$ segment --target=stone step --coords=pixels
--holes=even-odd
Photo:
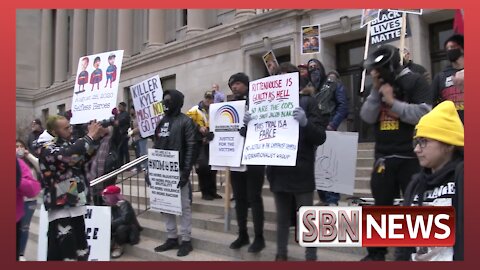
[[[271,241],[266,240],[266,248],[261,252],[257,254],[248,253],[246,246],[238,250],[233,250],[229,248],[230,243],[236,239],[236,234],[201,229],[194,227],[192,229],[192,243],[194,250],[198,249],[209,252],[218,254],[221,256],[233,257],[238,260],[249,261],[273,261],[276,253],[276,243]],[[153,239],[158,239],[156,245],[163,243],[166,239],[166,234],[164,222],[159,220],[144,219],[140,215],[139,220],[143,227],[142,236],[145,235]],[[357,261],[362,258],[362,255],[334,251],[323,248],[317,250],[318,260],[323,261]],[[304,260],[304,255],[305,249],[296,244],[288,244],[289,254],[289,260],[301,261]]]
[[[369,143],[358,143],[358,150],[374,150],[375,144],[376,143],[373,142]]]
[[[374,158],[374,150],[372,149],[361,149],[357,150],[357,158]]]

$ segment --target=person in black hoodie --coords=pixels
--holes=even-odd
[[[400,196],[400,190],[403,194],[411,179],[412,175],[420,170],[419,164],[412,147],[412,136],[415,126],[423,115],[430,111],[431,91],[425,78],[419,74],[413,73],[408,69],[402,69],[400,62],[400,56],[398,48],[388,45],[382,45],[369,56],[364,64],[365,68],[371,72],[373,86],[360,111],[361,118],[368,123],[374,125],[375,135],[375,161],[371,177],[371,190],[376,206],[384,206],[393,205],[394,199]],[[383,247],[369,247],[367,256],[361,259],[365,261],[376,260],[385,260],[387,249]],[[383,54],[383,58],[378,56]]]
[[[246,172],[231,172],[231,181],[233,193],[235,200],[235,206],[238,228],[239,226],[239,236],[230,246],[231,249],[238,249],[250,243],[249,236],[247,230],[247,224],[248,208],[252,208],[252,213],[255,237],[253,243],[248,247],[248,252],[255,253],[260,252],[265,246],[265,241],[263,236],[264,222],[264,208],[262,196],[262,192],[265,176],[265,166],[248,165]],[[249,80],[248,76],[243,73],[235,73],[229,79],[228,84],[234,95],[234,100],[247,100],[247,105],[246,112],[248,112],[248,102]],[[244,125],[239,131],[242,136],[246,137],[246,127],[251,118],[250,114],[246,113],[244,119]]]
[[[456,34],[447,39],[444,44],[445,49],[447,53],[447,57],[451,64],[435,76],[432,84],[433,100],[433,104],[434,106],[445,100],[450,100],[454,102],[458,113],[463,123],[464,121],[464,89],[455,85],[454,81],[456,73],[464,69],[464,36]]]
[[[295,206],[296,210],[302,206],[312,206],[315,187],[314,167],[315,159],[315,152],[317,147],[325,142],[326,138],[325,127],[323,123],[329,119],[323,119],[314,97],[300,93],[299,103],[300,107],[296,108],[293,112],[293,118],[299,122],[299,134],[296,166],[267,166],[267,177],[270,183],[270,188],[274,195],[277,214],[277,248],[276,261],[287,261],[287,249],[289,233],[289,226],[291,221],[292,199],[296,202]],[[287,73],[298,72],[298,68],[290,63],[281,63],[279,72],[283,74]],[[317,260],[316,248],[306,248],[306,260]],[[304,88],[308,81],[299,76],[299,86],[300,90]]]
[[[415,152],[422,168],[421,172],[414,175],[406,191],[404,203],[405,206],[453,206],[457,214],[456,219],[456,242],[455,247],[420,247],[412,254],[411,259],[415,261],[450,261],[454,259],[459,260],[463,259],[463,203],[463,197],[457,197],[458,192],[463,193],[463,158],[464,136],[464,127],[456,111],[453,101],[444,101],[427,114],[421,118],[415,129],[415,134],[413,143]],[[462,213],[461,217],[457,213]]]
[[[155,130],[154,137],[154,148],[157,149],[179,151],[180,175],[180,180],[177,186],[180,190],[182,213],[180,217],[181,223],[181,243],[179,246],[177,232],[176,215],[170,214],[164,214],[167,228],[167,241],[154,249],[157,252],[161,252],[176,248],[178,248],[177,257],[187,256],[193,249],[191,242],[192,214],[191,204],[192,202],[192,191],[189,177],[195,161],[197,137],[196,136],[196,126],[192,119],[180,112],[184,102],[184,96],[179,90],[165,90],[163,94],[163,103],[165,115],[159,123]]]

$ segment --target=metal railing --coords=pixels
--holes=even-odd
[[[139,215],[149,210],[150,209],[149,198],[149,194],[147,187],[148,175],[146,171],[138,170],[135,173],[130,170],[139,166],[143,162],[148,159],[148,155],[144,155],[130,162],[123,165],[118,169],[97,178],[91,181],[90,184],[91,187],[102,183],[112,178],[113,177],[117,177],[116,184],[121,184],[122,194],[134,207],[136,211],[136,214]],[[128,195],[124,194],[126,193],[125,186],[128,185]],[[142,179],[141,174],[144,174]]]

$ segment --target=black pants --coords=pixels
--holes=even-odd
[[[208,195],[213,196],[217,194],[216,178],[217,172],[218,171],[212,171],[210,166],[208,165],[198,165],[196,168],[196,172],[198,176],[200,190],[201,190],[202,195]]]
[[[262,192],[265,176],[265,166],[248,166],[247,172],[231,172],[231,175],[233,194],[235,198],[235,208],[237,217],[237,221],[239,229],[239,233],[247,233],[247,219],[249,206],[251,207],[254,226],[254,232],[256,236],[263,236],[264,218],[264,209],[262,196]]]
[[[130,162],[130,156],[128,146],[128,142],[129,140],[127,136],[122,135],[119,148],[119,158],[122,165]]]
[[[131,227],[132,226],[123,225],[121,225],[114,229],[112,229],[112,237],[115,242],[120,245],[121,245],[125,244],[129,242],[129,238]]]
[[[17,262],[19,260],[20,252],[20,245],[21,227],[21,220],[19,220],[16,224],[16,258]]]
[[[287,250],[289,234],[289,228],[291,224],[291,216],[292,210],[296,211],[302,206],[312,206],[314,193],[313,192],[300,193],[275,192],[274,196],[277,214],[277,255],[287,256]],[[316,260],[316,248],[306,248],[305,256],[307,260]],[[296,204],[293,208],[292,204],[293,200]]]
[[[373,197],[377,206],[388,206],[393,204],[395,198],[400,198],[400,190],[403,195],[407,187],[411,180],[412,175],[420,171],[420,166],[417,158],[408,159],[402,158],[388,158],[384,159],[377,155],[371,178],[371,189]],[[367,248],[369,255],[384,255],[388,252],[386,247],[370,247]],[[378,171],[382,164],[384,165],[384,171]]]
[[[84,216],[68,218],[64,218],[55,220],[49,223],[48,238],[48,251],[47,260],[52,261],[73,260],[84,261],[88,260],[89,249],[86,237],[85,228]]]

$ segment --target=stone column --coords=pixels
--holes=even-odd
[[[73,17],[73,39],[72,50],[71,71],[71,75],[75,75],[77,71],[79,58],[86,55],[86,29],[87,15],[87,11],[82,9],[75,9]]]
[[[95,10],[94,11],[94,18],[93,49],[93,53],[101,53],[106,51],[107,49],[107,41],[108,37],[107,34],[108,14],[106,9],[97,9]]]
[[[53,35],[52,28],[53,18],[53,14],[52,10],[48,9],[44,9],[42,12],[41,38],[40,72],[40,86],[43,88],[49,87],[52,83],[52,73],[53,65],[52,61],[53,45]]]
[[[150,47],[164,44],[165,42],[165,10],[157,9],[151,9],[149,10],[148,33],[148,47]]]
[[[124,56],[127,57],[131,56],[132,52],[133,36],[132,37],[133,27],[133,10],[129,9],[120,9],[118,12],[118,41],[117,46],[119,50],[124,50]]]
[[[68,33],[67,29],[68,25],[67,20],[67,10],[63,9],[57,9],[56,12],[55,35],[55,82],[61,82],[66,80],[67,71],[68,55]]]
[[[201,9],[188,9],[187,12],[187,35],[190,35],[198,33],[206,29],[207,27],[207,10]]]

